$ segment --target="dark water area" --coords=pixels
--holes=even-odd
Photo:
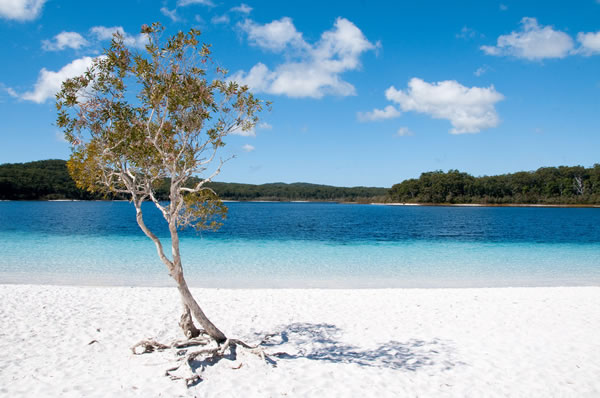
[[[324,203],[272,203],[233,202],[228,204],[228,216],[221,228],[216,232],[206,231],[202,233],[203,237],[218,239],[281,240],[304,240],[341,243],[368,242],[398,242],[411,240],[509,243],[600,243],[600,209],[594,208],[459,207],[384,206]],[[124,236],[143,236],[135,220],[135,211],[132,204],[125,202],[0,202],[0,232],[12,232],[54,235]],[[160,214],[151,203],[145,203],[144,210],[146,224],[160,236],[168,236],[166,225]],[[194,236],[198,233],[193,230],[183,231],[183,236]]]

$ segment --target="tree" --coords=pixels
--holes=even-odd
[[[254,126],[265,103],[255,98],[248,88],[226,80],[226,71],[218,67],[211,71],[210,46],[199,41],[200,31],[192,29],[187,33],[180,32],[162,41],[163,27],[157,23],[150,26],[144,25],[140,31],[149,38],[144,53],[134,53],[125,46],[123,36],[116,34],[105,54],[97,58],[85,75],[66,80],[57,96],[57,123],[72,146],[72,153],[68,163],[69,172],[79,187],[92,191],[127,195],[135,207],[137,223],[143,232],[154,242],[158,255],[175,281],[181,296],[183,309],[180,325],[188,338],[197,337],[200,332],[194,324],[193,317],[219,345],[228,339],[206,316],[191,293],[184,277],[177,230],[188,227],[200,229],[218,228],[226,209],[214,191],[206,186],[220,171],[224,161],[216,162],[217,151],[224,146],[224,138],[236,130],[248,130]],[[171,240],[171,257],[167,256],[159,237],[145,225],[142,207],[143,201],[151,201],[166,220]],[[160,202],[155,192],[164,181],[168,182],[168,203]],[[193,176],[205,176],[199,180]]]

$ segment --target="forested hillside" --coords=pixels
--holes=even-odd
[[[83,200],[97,198],[92,194],[78,189],[68,173],[65,160],[45,160],[25,163],[5,164],[0,164],[0,200],[38,200],[61,199],[79,199]]]
[[[475,177],[457,170],[425,172],[417,179],[409,179],[394,185],[391,189],[363,187],[348,188],[304,183],[274,183],[258,185],[249,184],[214,182],[209,184],[224,200],[323,201],[339,201],[364,203],[377,202],[427,203],[532,204],[600,204],[600,163],[590,168],[575,166],[546,167],[530,172],[520,172],[495,176]],[[0,200],[99,199],[120,199],[91,193],[78,189],[70,177],[64,160],[45,160],[35,162],[0,165]],[[159,198],[166,200],[168,196],[166,180],[164,187],[157,190]]]
[[[418,179],[409,179],[393,186],[389,193],[389,199],[394,202],[431,203],[460,203],[505,204],[517,203],[530,204],[600,204],[600,164],[596,164],[590,168],[585,168],[580,166],[570,167],[563,166],[557,167],[544,167],[532,172],[520,172],[495,176],[474,177],[468,174],[453,170],[446,172],[439,171],[423,173]]]
[[[38,200],[61,199],[115,199],[115,197],[94,194],[78,189],[68,173],[65,160],[45,160],[35,162],[0,165],[0,200]],[[267,200],[282,201],[301,200],[367,202],[384,201],[389,190],[385,188],[354,187],[350,188],[302,183],[287,184],[283,183],[275,183],[258,185],[231,183],[214,182],[207,185],[214,189],[224,200]],[[158,187],[158,197],[165,200],[169,197],[165,180],[164,188]]]

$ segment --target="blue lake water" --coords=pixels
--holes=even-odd
[[[185,272],[191,286],[216,287],[444,287],[600,285],[600,208],[522,208],[385,206],[318,203],[228,203],[229,215],[222,228],[215,232],[183,231],[181,245]],[[159,260],[152,242],[142,234],[136,223],[133,205],[126,202],[0,202],[0,283],[40,283],[108,285],[172,285],[165,267]],[[148,202],[144,209],[147,224],[169,245],[167,229],[159,213]]]

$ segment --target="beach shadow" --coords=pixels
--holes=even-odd
[[[421,368],[437,365],[444,370],[449,370],[458,364],[453,358],[454,349],[446,342],[436,339],[429,341],[417,339],[412,339],[403,342],[392,340],[371,349],[362,349],[357,346],[345,343],[339,339],[343,332],[337,326],[325,323],[316,324],[308,323],[295,323],[284,327],[262,344],[272,355],[281,359],[296,359],[305,358],[311,360],[338,363],[356,364],[361,366],[386,368],[398,370],[416,371]]]

